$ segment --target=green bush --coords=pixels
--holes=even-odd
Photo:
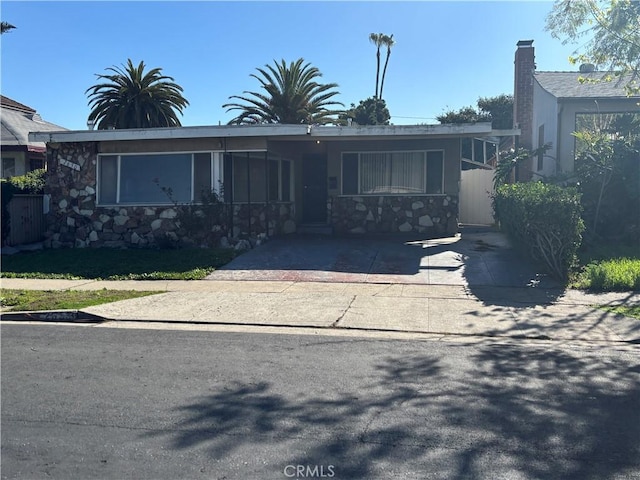
[[[584,226],[581,216],[580,196],[575,188],[559,186],[535,182],[500,185],[493,197],[495,217],[503,229],[519,247],[523,249],[536,261],[543,263],[551,275],[563,280],[567,278],[569,271],[576,261],[576,253],[581,243]]]
[[[16,194],[44,194],[45,178],[46,171],[43,169],[39,169],[28,172],[25,175],[12,177],[7,180],[16,188]]]

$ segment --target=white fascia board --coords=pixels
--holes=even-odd
[[[246,125],[206,126],[159,128],[141,129],[86,130],[78,131],[29,132],[30,141],[38,141],[50,143],[81,142],[117,141],[136,140],[154,140],[173,139],[243,137],[284,136],[306,136],[309,128],[305,125],[294,125],[271,124],[267,125]]]
[[[343,139],[348,138],[378,137],[397,138],[401,137],[410,138],[429,136],[437,137],[448,136],[471,136],[492,135],[491,123],[471,124],[362,126],[320,126],[276,124],[260,125],[202,126],[142,129],[62,131],[29,132],[29,140],[50,143],[118,141],[206,138],[263,137],[296,138],[315,137]]]
[[[338,138],[385,137],[413,137],[436,136],[468,136],[487,135],[492,132],[491,123],[485,122],[473,124],[448,124],[426,125],[393,125],[361,126],[346,126],[342,127],[328,126],[312,126],[310,136],[329,138],[332,137]]]

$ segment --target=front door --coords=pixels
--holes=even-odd
[[[303,223],[327,223],[327,162],[326,155],[322,154],[310,154],[303,157],[303,181],[304,185],[303,194]]]

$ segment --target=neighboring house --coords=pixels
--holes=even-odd
[[[151,245],[161,234],[178,240],[185,233],[176,228],[176,210],[164,191],[171,189],[172,199],[179,203],[198,202],[200,191],[221,189],[221,194],[230,211],[229,220],[221,229],[230,237],[261,234],[274,235],[303,230],[308,225],[324,227],[338,233],[411,232],[425,236],[451,235],[458,231],[462,139],[518,132],[492,132],[490,123],[470,125],[385,126],[345,127],[294,125],[214,126],[121,130],[46,132],[31,133],[30,140],[47,143],[49,159],[47,189],[51,197],[47,246]]]
[[[36,169],[45,168],[46,162],[46,147],[45,142],[29,141],[28,134],[33,131],[57,131],[64,130],[64,128],[42,120],[35,110],[4,96],[0,96],[1,150],[1,158],[0,173],[2,178],[23,175],[28,172]]]
[[[579,72],[548,72],[536,71],[535,54],[532,40],[518,42],[515,57],[514,108],[514,121],[521,132],[519,139],[519,146],[532,150],[549,143],[552,149],[534,159],[520,171],[518,178],[523,180],[573,171],[576,152],[576,139],[573,134],[584,125],[597,123],[609,122],[620,114],[630,113],[640,115],[640,96],[628,97],[624,88],[625,81],[615,78],[611,81],[602,81],[611,72],[597,72],[589,65],[582,65]]]

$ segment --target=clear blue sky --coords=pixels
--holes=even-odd
[[[375,86],[375,48],[367,38],[372,31],[393,34],[396,44],[392,51],[383,93],[395,124],[437,123],[435,117],[445,111],[475,104],[478,98],[513,92],[513,58],[518,40],[534,39],[538,70],[573,70],[567,59],[576,46],[564,46],[543,29],[553,2],[443,1],[383,2],[215,2],[123,1],[117,2],[1,1],[1,18],[18,28],[1,36],[1,94],[35,108],[46,120],[73,130],[85,129],[89,111],[85,90],[96,82],[95,74],[104,73],[107,67],[123,65],[129,57],[137,64],[142,59],[148,67],[159,67],[184,88],[184,95],[190,103],[180,120],[184,126],[224,124],[234,116],[221,107],[231,95],[259,89],[257,81],[249,76],[258,67],[282,58],[289,62],[302,57],[320,69],[326,82],[339,83],[340,99],[346,106],[373,95]]]

